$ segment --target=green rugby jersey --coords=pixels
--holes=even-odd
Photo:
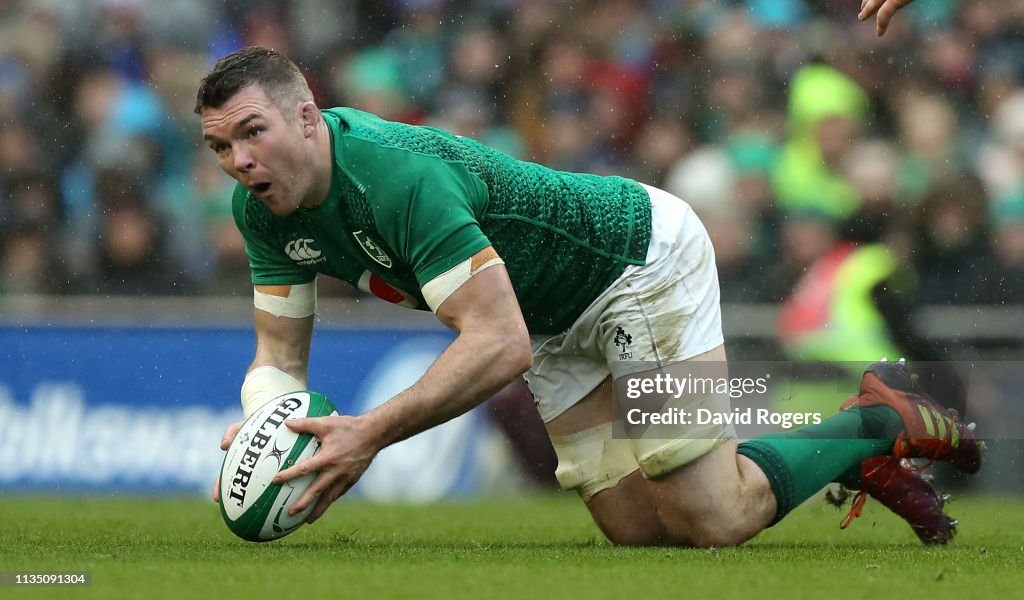
[[[421,286],[492,244],[503,259],[527,325],[532,335],[563,332],[629,264],[644,264],[651,231],[650,199],[642,186],[629,179],[562,172],[512,158],[475,141],[432,128],[390,122],[348,107],[322,111],[330,131],[334,164],[330,191],[324,203],[315,209],[301,209],[283,219],[274,215],[242,185],[237,185],[233,199],[234,218],[245,239],[254,284],[296,284],[312,281],[318,272],[342,279],[387,300],[412,308],[430,310],[420,292]]]

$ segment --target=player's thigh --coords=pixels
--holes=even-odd
[[[560,436],[568,436],[601,425],[609,423],[613,420],[612,403],[611,396],[612,388],[610,375],[606,377],[580,400],[571,406],[553,420],[545,424],[551,437]]]
[[[638,399],[619,398],[619,411],[627,414],[633,407],[649,413],[670,414],[674,412],[691,415],[690,419],[635,426],[624,422],[624,429],[630,439],[634,454],[645,477],[649,479],[657,479],[699,459],[725,442],[736,438],[734,427],[719,420],[701,420],[691,417],[700,413],[717,415],[731,413],[730,397],[712,388],[706,391],[694,389],[685,393],[644,396]],[[633,377],[655,380],[665,377],[680,380],[728,379],[728,369],[726,353],[723,344],[681,361],[639,373]]]

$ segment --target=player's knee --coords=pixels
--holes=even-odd
[[[656,506],[646,498],[642,477],[637,474],[624,480],[620,485],[597,494],[587,505],[595,522],[607,539],[615,545],[626,546],[662,546],[672,543],[660,520]]]
[[[663,546],[671,544],[671,539],[661,527],[649,527],[629,524],[609,527],[601,523],[597,523],[606,537],[612,544],[619,546],[644,547],[657,546]]]
[[[762,529],[757,522],[742,511],[731,510],[726,507],[706,507],[702,510],[680,505],[676,511],[661,511],[663,525],[673,544],[703,548],[736,546],[744,543],[756,535]]]
[[[760,531],[758,523],[741,513],[727,509],[709,508],[702,510],[691,507],[681,506],[673,510],[666,510],[662,507],[654,511],[635,510],[612,512],[597,510],[596,503],[590,503],[590,508],[595,521],[608,540],[618,546],[664,546],[668,545],[700,548],[737,546],[750,539]]]
[[[729,547],[741,545],[755,535],[756,531],[742,523],[737,523],[717,514],[708,514],[698,517],[666,519],[664,526],[672,545],[701,548],[720,547]]]
[[[684,545],[700,548],[715,548],[738,546],[749,540],[754,535],[749,528],[732,526],[727,523],[709,521],[694,524],[682,531],[673,531],[675,539],[682,541]]]

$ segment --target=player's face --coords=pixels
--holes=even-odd
[[[294,212],[305,202],[309,201],[313,186],[313,176],[310,157],[310,147],[297,108],[291,118],[285,118],[278,106],[271,101],[259,86],[248,86],[237,93],[219,108],[203,108],[201,115],[203,136],[209,146],[217,155],[219,165],[228,174],[247,188],[277,216],[286,216]]]

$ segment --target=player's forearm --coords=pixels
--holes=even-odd
[[[273,367],[289,375],[304,384],[307,382],[308,372],[308,361],[306,360],[284,357],[263,356],[257,355],[247,369],[247,374],[258,368],[267,366]]]
[[[257,345],[254,358],[248,370],[250,372],[259,367],[268,366],[277,368],[305,384],[307,380],[308,367],[312,337],[313,317],[295,318],[275,316],[261,310],[256,310],[254,319],[257,338]]]
[[[462,333],[445,351],[416,384],[387,402],[360,417],[377,437],[382,448],[412,436],[461,415],[486,400],[522,374],[532,365],[532,353],[526,333],[510,338],[499,332]]]
[[[300,318],[291,318],[275,316],[261,310],[255,310],[255,326],[257,337],[257,346],[255,356],[242,383],[241,398],[243,414],[247,417],[265,403],[282,394],[306,389],[310,346],[312,334],[312,317]]]

